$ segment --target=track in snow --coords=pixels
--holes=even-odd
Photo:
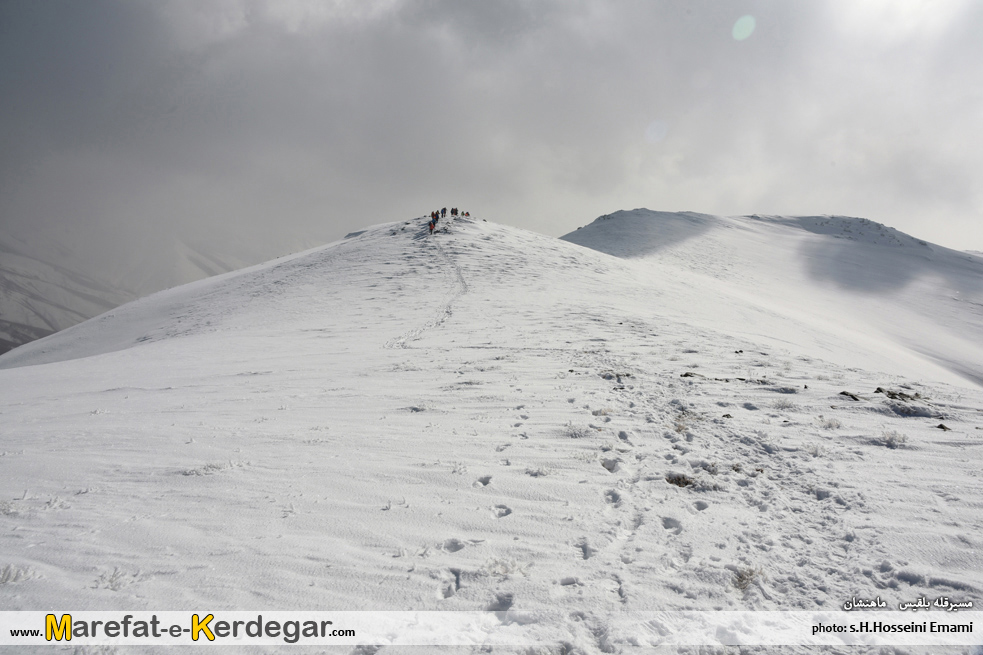
[[[453,288],[446,301],[424,325],[412,329],[386,342],[385,347],[391,349],[405,349],[410,347],[409,343],[419,338],[425,333],[442,325],[453,313],[453,306],[462,296],[468,292],[468,286],[460,267],[445,251],[440,242],[441,235],[446,235],[457,219],[450,217],[435,233],[417,241],[420,248],[425,248],[437,254],[435,259],[445,268],[449,266],[453,272]],[[425,231],[421,230],[419,235],[424,235]]]

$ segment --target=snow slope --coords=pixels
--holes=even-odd
[[[882,597],[894,606],[924,594],[980,602],[983,588],[983,390],[841,365],[807,350],[826,328],[781,346],[744,326],[690,315],[710,291],[722,299],[733,290],[680,274],[660,279],[645,265],[518,229],[458,217],[429,239],[422,219],[376,226],[325,247],[155,294],[0,357],[0,609],[289,609],[552,610],[551,618],[512,627],[550,645],[550,653],[630,653],[669,637],[626,620],[632,610],[838,609],[846,599]],[[732,298],[723,319],[739,310]]]
[[[756,216],[724,217],[690,213],[669,213],[639,209],[606,215],[561,239],[634,261],[645,275],[662,281],[661,288],[681,285],[700,289],[698,303],[671,301],[687,320],[706,326],[720,326],[774,344],[798,347],[840,363],[927,377],[955,383],[983,385],[983,257],[930,244],[869,220],[835,216],[791,217]]]

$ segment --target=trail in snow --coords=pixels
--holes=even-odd
[[[439,327],[451,316],[454,304],[461,296],[468,292],[468,286],[463,276],[461,269],[453,259],[447,255],[440,243],[441,235],[446,235],[455,221],[456,217],[448,217],[437,229],[434,234],[428,235],[425,229],[421,229],[417,235],[415,245],[420,248],[437,254],[436,260],[445,267],[452,268],[454,279],[454,288],[446,302],[424,325],[412,329],[405,333],[386,342],[386,348],[397,349],[409,348],[408,343],[417,339],[426,331]]]

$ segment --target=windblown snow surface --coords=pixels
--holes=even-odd
[[[523,653],[625,653],[666,642],[666,634],[629,628],[622,618],[630,610],[837,610],[849,597],[882,598],[893,606],[923,596],[983,601],[983,416],[980,257],[941,249],[872,223],[843,218],[730,218],[635,211],[607,216],[561,240],[474,219],[449,219],[429,238],[422,219],[375,226],[325,247],[155,294],[0,356],[0,610],[115,609],[553,610],[550,621],[514,626],[549,645]],[[735,648],[681,648],[679,652],[737,652]],[[347,647],[328,652],[373,653],[378,649]],[[434,650],[381,647],[380,653]]]

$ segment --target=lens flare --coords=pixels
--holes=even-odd
[[[750,15],[746,15],[739,18],[735,23],[732,29],[732,36],[737,41],[743,41],[750,37],[755,30],[756,22],[754,17]]]

